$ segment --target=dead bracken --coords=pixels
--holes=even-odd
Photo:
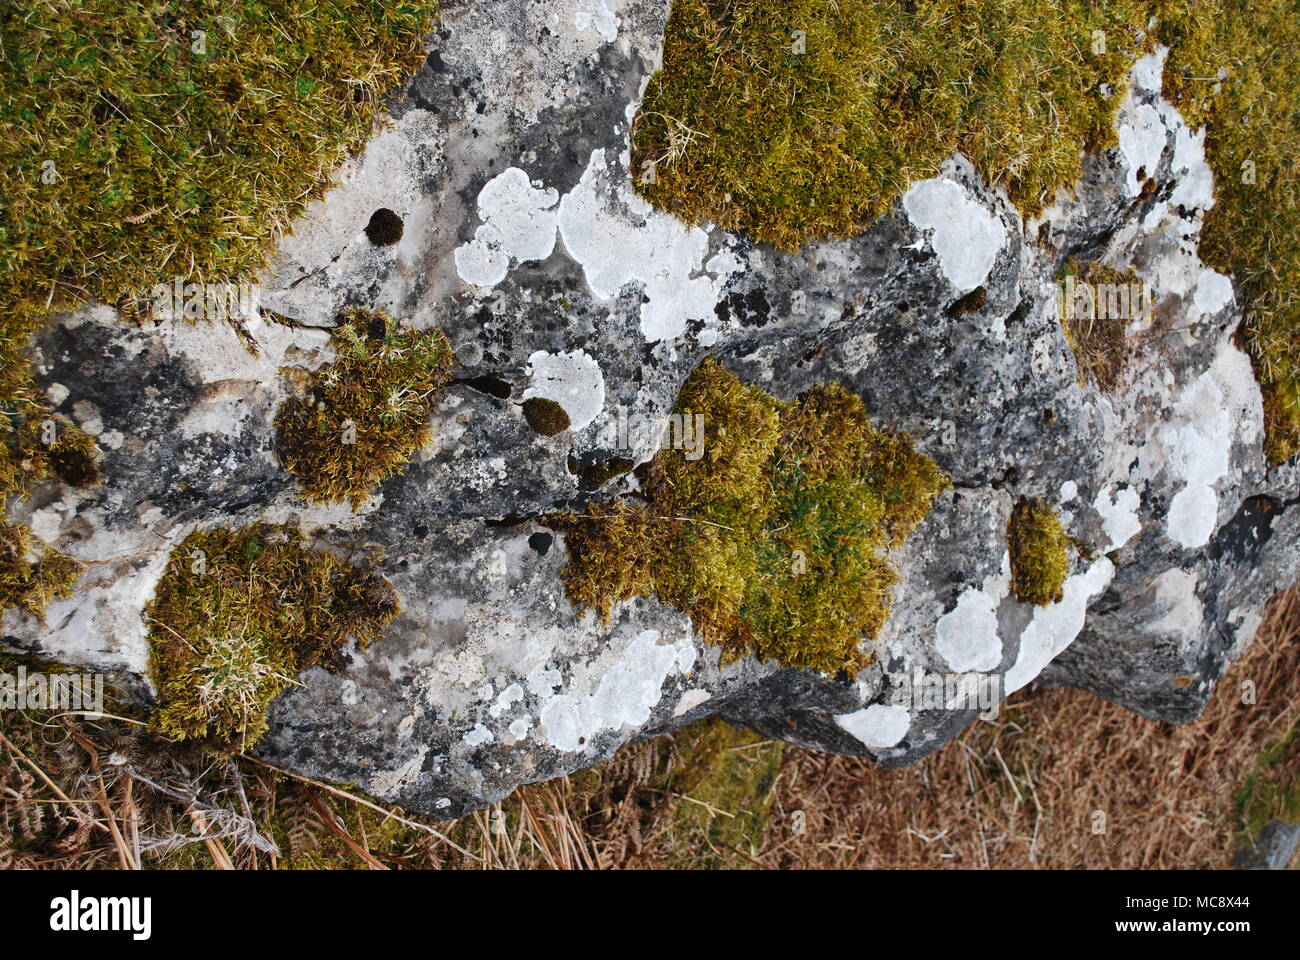
[[[861,667],[860,642],[873,637],[888,615],[891,586],[897,576],[884,551],[902,543],[949,482],[930,459],[915,451],[906,435],[873,429],[860,398],[837,385],[822,385],[788,404],[742,382],[711,358],[696,370],[681,389],[676,412],[705,417],[704,456],[688,460],[681,451],[661,450],[644,471],[644,500],[588,505],[586,514],[552,514],[546,522],[565,533],[570,559],[561,576],[573,604],[596,609],[608,618],[614,603],[637,596],[656,596],[690,615],[698,631],[733,659],[747,653],[788,665],[828,672]]]
[[[192,533],[173,553],[146,612],[150,644],[149,670],[158,690],[157,729],[177,739],[202,739],[224,748],[243,750],[257,741],[267,728],[265,710],[273,698],[293,684],[298,674],[314,665],[336,670],[346,663],[345,646],[354,640],[363,650],[396,615],[400,607],[393,587],[378,573],[353,565],[328,552],[306,548],[300,533],[288,527],[257,525],[237,530],[222,528]]]
[[[438,330],[421,331],[405,328],[384,313],[354,308],[344,313],[330,340],[336,359],[310,374],[304,395],[286,401],[275,419],[281,459],[285,469],[299,478],[304,497],[313,502],[363,502],[378,482],[403,467],[431,439],[430,416],[454,369],[455,361],[447,338]]]

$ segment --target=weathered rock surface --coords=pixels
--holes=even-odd
[[[8,645],[115,673],[138,697],[150,697],[144,607],[173,547],[198,525],[297,521],[322,546],[347,555],[379,548],[404,610],[384,636],[339,676],[313,669],[275,703],[262,756],[309,776],[355,782],[374,796],[446,818],[495,802],[518,786],[592,765],[626,743],[714,713],[783,740],[903,766],[944,745],[978,715],[967,704],[917,701],[915,676],[969,674],[1004,695],[1033,681],[1080,686],[1149,717],[1181,722],[1196,716],[1227,664],[1250,643],[1266,597],[1300,577],[1300,467],[1265,468],[1259,391],[1233,335],[1243,316],[1230,283],[1197,259],[1200,222],[1214,195],[1198,136],[1159,98],[1160,56],[1140,61],[1120,117],[1120,147],[1090,158],[1078,188],[1031,224],[957,156],[860,237],[784,254],[716,229],[689,228],[649,208],[632,192],[627,169],[628,121],[657,60],[668,0],[464,0],[448,3],[426,67],[392,103],[393,119],[281,244],[275,266],[260,280],[262,305],[292,323],[207,324],[127,327],[105,306],[64,317],[35,343],[37,367],[53,401],[100,441],[105,485],[84,494],[46,486],[18,513],[45,539],[88,565],[73,598],[52,604],[43,622],[11,610],[2,624]],[[632,475],[595,485],[591,468],[612,457],[648,460],[680,384],[706,354],[785,400],[827,379],[858,390],[877,424],[906,431],[955,481],[894,559],[900,572],[893,612],[860,676],[830,678],[751,661],[723,665],[682,614],[648,598],[617,607],[610,627],[571,608],[559,584],[565,542],[527,517],[628,492]],[[273,415],[289,389],[282,367],[315,367],[329,358],[327,329],[341,306],[372,306],[448,332],[464,368],[435,417],[436,441],[360,509],[308,507],[274,455]],[[1134,353],[1116,392],[1081,386],[1057,313],[1055,273],[1074,254],[1133,270],[1160,298],[1152,319],[1129,327]],[[1076,559],[1061,603],[1034,609],[1010,597],[1005,521],[1022,495],[1059,505],[1069,533],[1096,549],[1091,560]],[[565,405],[572,429],[545,439],[527,427],[519,403],[536,395]],[[401,241],[375,247],[364,228],[380,207],[404,219]]]

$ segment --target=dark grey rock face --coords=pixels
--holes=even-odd
[[[144,609],[171,550],[196,526],[292,521],[341,555],[381,550],[404,613],[341,675],[313,669],[275,703],[262,756],[308,776],[356,783],[376,797],[441,817],[461,816],[530,783],[596,764],[626,743],[715,713],[787,741],[903,766],[942,746],[1006,694],[1034,681],[1080,686],[1150,717],[1181,722],[1197,715],[1227,664],[1251,642],[1266,597],[1300,577],[1300,469],[1265,469],[1259,392],[1233,334],[1242,317],[1230,283],[1197,259],[1201,216],[1214,199],[1200,140],[1158,96],[1161,57],[1142,60],[1120,115],[1120,147],[1089,159],[1082,183],[1029,224],[958,155],[860,237],[784,254],[716,229],[689,228],[648,207],[631,191],[626,158],[629,116],[658,58],[666,0],[466,0],[449,4],[426,67],[392,103],[393,118],[285,240],[259,288],[263,307],[292,322],[177,325],[128,328],[107,308],[80,310],[36,343],[39,373],[58,408],[100,439],[106,484],[86,494],[45,488],[22,510],[38,534],[88,565],[74,598],[52,604],[44,623],[11,611],[3,623],[9,645],[113,672],[149,697]],[[634,491],[634,474],[599,481],[602,462],[649,459],[680,384],[707,354],[783,399],[828,380],[856,389],[879,425],[906,430],[955,482],[894,559],[900,573],[892,616],[872,645],[873,663],[856,677],[826,677],[750,660],[723,665],[682,614],[648,598],[618,606],[608,626],[571,608],[559,584],[565,542],[529,517]],[[313,368],[329,358],[326,327],[345,305],[375,307],[448,332],[464,367],[435,417],[435,442],[358,510],[307,506],[274,455],[273,415],[289,390],[282,367]],[[1158,298],[1152,316],[1129,325],[1133,352],[1118,390],[1082,386],[1058,316],[1056,272],[1071,255],[1132,269]],[[1070,533],[1096,550],[1091,560],[1076,559],[1060,604],[1030,608],[1010,596],[1005,526],[1015,501],[1031,495],[1058,506]],[[559,401],[572,421],[568,432],[542,438],[526,424],[519,405],[534,395]],[[378,245],[366,231],[380,209],[402,220],[401,238]]]

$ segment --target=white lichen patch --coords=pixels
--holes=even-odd
[[[1157,441],[1172,479],[1184,485],[1171,501],[1166,522],[1169,538],[1187,549],[1206,545],[1217,526],[1219,499],[1215,484],[1229,473],[1233,441],[1253,442],[1262,428],[1262,407],[1249,359],[1225,337],[1211,367],[1186,388],[1175,403],[1171,420],[1157,432]]]
[[[1122,486],[1109,491],[1105,489],[1099,491],[1093,502],[1094,507],[1102,519],[1103,531],[1108,540],[1102,552],[1108,552],[1122,547],[1141,531],[1142,526],[1139,514],[1141,499],[1138,491],[1131,486]]]
[[[1118,129],[1119,149],[1127,171],[1125,186],[1127,194],[1134,198],[1141,192],[1142,182],[1154,176],[1167,142],[1167,130],[1157,109],[1146,103],[1135,106],[1121,113]]]
[[[618,18],[615,12],[618,6],[618,0],[576,0],[576,8],[573,14],[573,24],[577,31],[595,30],[607,42],[612,42],[618,38]],[[614,9],[611,9],[610,3],[614,3]]]
[[[523,394],[524,399],[538,397],[551,400],[562,406],[570,419],[570,430],[581,430],[594,421],[604,407],[605,393],[604,378],[598,362],[582,349],[564,353],[534,352],[529,359],[530,384]]]
[[[579,184],[559,202],[559,231],[567,253],[582,266],[587,283],[595,297],[606,300],[616,297],[626,284],[635,281],[642,283],[645,300],[640,309],[641,332],[650,343],[682,335],[690,320],[710,321],[727,275],[713,277],[701,272],[709,246],[709,234],[697,227],[688,227],[672,216],[658,212],[629,188],[625,169],[620,163],[612,174],[603,149],[594,150]]]
[[[1001,570],[998,575],[986,578],[982,589],[967,588],[959,596],[955,607],[937,620],[935,627],[936,649],[953,672],[984,671],[993,670],[1001,664],[1003,653],[997,618],[997,608],[1009,593],[1010,577],[1010,565],[1009,554],[1004,554]]]
[[[1203,314],[1215,314],[1234,301],[1232,282],[1228,277],[1211,269],[1205,269],[1199,275],[1193,297],[1194,306]]]
[[[531,183],[526,173],[517,167],[511,167],[485,184],[478,196],[478,212],[482,223],[476,230],[474,238],[455,250],[454,259],[458,275],[466,282],[479,287],[492,287],[504,280],[513,262],[541,261],[547,259],[555,248],[558,192],[552,188],[542,188]]]
[[[868,747],[882,749],[896,746],[907,733],[911,723],[911,716],[906,708],[898,705],[872,704],[865,709],[833,717],[836,724]]]
[[[688,634],[675,642],[662,642],[660,630],[641,630],[629,643],[611,645],[596,663],[578,671],[562,693],[545,702],[540,712],[540,730],[547,743],[562,751],[580,751],[600,732],[641,726],[649,720],[651,712],[661,699],[663,684],[672,674],[689,672],[695,661],[696,651],[694,642]]]
[[[929,243],[937,254],[943,274],[960,293],[969,292],[984,282],[1006,241],[1006,231],[1001,219],[983,206],[960,184],[946,177],[916,182],[903,196],[903,206],[913,224],[920,230],[929,231]]]
[[[1115,568],[1108,558],[1100,557],[1083,572],[1067,578],[1063,587],[1063,598],[1060,602],[1044,607],[1035,608],[1032,620],[1021,633],[1019,651],[1016,661],[1004,677],[1004,697],[1022,688],[1038,676],[1048,663],[1068,647],[1083,629],[1087,607],[1092,599],[1106,589],[1114,575]]]

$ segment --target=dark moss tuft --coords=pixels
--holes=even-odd
[[[403,237],[404,225],[402,218],[393,211],[387,208],[380,208],[373,213],[365,229],[366,236],[374,246],[389,246],[397,243]]]
[[[565,409],[557,402],[546,398],[534,397],[523,401],[522,412],[530,427],[537,433],[544,436],[554,436],[570,428],[571,421]]]

